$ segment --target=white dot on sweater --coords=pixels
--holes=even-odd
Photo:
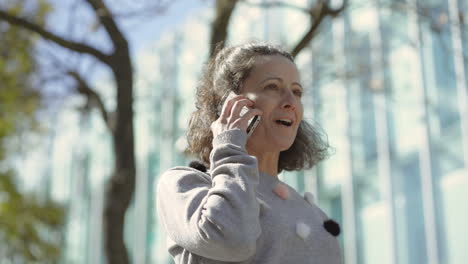
[[[297,235],[303,239],[304,241],[307,238],[310,233],[311,230],[309,226],[302,222],[298,222],[296,225],[296,231]]]
[[[309,204],[313,205],[314,203],[314,196],[313,194],[309,192],[305,192],[304,194],[304,198]]]

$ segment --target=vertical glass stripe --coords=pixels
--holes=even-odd
[[[389,147],[387,108],[386,88],[384,84],[383,65],[382,42],[380,20],[380,16],[377,15],[375,30],[370,31],[370,36],[371,48],[370,52],[372,69],[371,75],[373,81],[378,85],[376,90],[373,95],[373,100],[375,107],[376,140],[377,142],[377,166],[380,184],[380,192],[382,197],[382,201],[385,205],[384,207],[387,212],[386,217],[388,217],[387,222],[389,226],[388,234],[389,258],[388,263],[396,263],[395,228],[395,215],[393,201],[393,184],[392,180]],[[377,0],[377,7],[374,11],[379,15],[379,6]]]
[[[464,168],[468,168],[468,101],[466,79],[464,65],[464,56],[462,44],[462,38],[460,29],[461,27],[458,14],[462,12],[459,10],[457,0],[448,0],[448,5],[450,21],[450,28],[452,39],[455,72],[459,113],[460,115],[460,122],[462,134],[462,138],[464,161]]]
[[[419,103],[423,110],[424,129],[420,136],[423,137],[419,148],[420,164],[420,172],[423,203],[423,210],[425,223],[424,227],[425,227],[427,253],[428,264],[439,264],[439,256],[437,242],[437,236],[435,212],[434,193],[429,143],[427,109],[427,105],[424,99],[426,97],[424,89],[420,62],[415,69],[418,86],[416,86],[420,98]],[[408,33],[409,37],[415,45],[417,50],[421,50],[421,44],[419,26],[418,27],[419,20],[416,12],[417,4],[416,0],[408,0],[408,19],[409,17]]]
[[[335,87],[338,91],[336,100],[341,100],[341,102],[337,102],[337,112],[342,113],[341,117],[337,119],[338,126],[344,129],[341,136],[346,138],[340,146],[340,151],[346,157],[341,160],[346,164],[340,164],[344,169],[343,181],[341,184],[341,198],[343,221],[344,254],[345,264],[357,264],[357,255],[356,222],[354,198],[353,179],[351,162],[352,162],[351,150],[349,136],[349,115],[352,111],[349,111],[349,103],[347,93],[348,88],[344,80],[339,80]],[[337,67],[337,71],[342,74],[345,70],[345,54],[344,45],[345,34],[344,19],[341,17],[335,19],[332,27],[333,33],[333,52]]]

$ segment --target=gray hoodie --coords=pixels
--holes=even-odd
[[[246,153],[245,146],[247,137],[245,132],[239,129],[222,132],[213,140],[213,149],[210,155],[210,166],[209,174],[189,167],[176,167],[163,173],[158,182],[156,195],[158,219],[167,232],[168,251],[174,257],[175,263],[234,263],[281,264],[291,263],[298,264],[341,264],[341,251],[337,238],[324,228],[324,223],[328,218],[311,200],[311,193],[306,194],[306,200],[293,189],[275,177],[259,171],[256,158]],[[281,185],[282,193],[288,195],[278,195],[278,185]]]

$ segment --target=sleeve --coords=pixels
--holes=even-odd
[[[224,261],[243,261],[253,256],[256,250],[256,241],[260,235],[261,231],[259,220],[259,206],[256,196],[256,187],[259,181],[258,167],[256,158],[247,154],[245,147],[247,137],[245,131],[234,129],[222,133],[213,140],[213,149],[210,154],[211,174],[211,180],[206,174],[187,167],[177,167],[164,173],[158,182],[156,198],[158,215],[170,239],[182,247],[193,253],[207,258]]]

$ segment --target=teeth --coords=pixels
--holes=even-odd
[[[288,119],[279,119],[279,121],[290,123],[292,123],[292,121]]]
[[[280,119],[276,121],[276,122],[286,126],[291,126],[292,122],[291,120],[287,119]]]

